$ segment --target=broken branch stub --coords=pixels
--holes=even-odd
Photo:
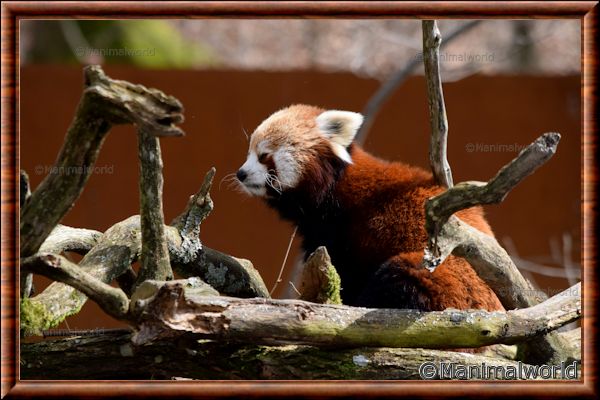
[[[202,245],[200,238],[201,223],[203,222],[213,209],[214,205],[210,196],[210,191],[216,170],[213,166],[206,174],[202,184],[197,193],[191,196],[184,211],[172,221],[171,226],[175,227],[179,232],[181,236],[181,243],[170,248],[170,252],[176,256],[173,261],[180,264],[186,264],[194,261],[202,249]]]
[[[320,246],[311,254],[304,265],[301,282],[300,293],[300,299],[306,301],[322,304],[342,304],[340,292],[341,288],[341,280],[335,268],[331,262],[331,259],[325,246]]]
[[[107,77],[99,66],[89,66],[84,69],[85,87],[73,121],[67,132],[63,146],[52,169],[21,209],[20,218],[20,256],[25,257],[35,253],[56,225],[70,209],[81,193],[92,171],[105,137],[113,124],[132,123],[152,136],[182,136],[184,131],[174,125],[183,121],[183,107],[178,100],[155,89],[151,89]]]

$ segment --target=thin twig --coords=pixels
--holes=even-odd
[[[292,244],[293,241],[297,232],[298,227],[296,226],[290,238],[288,245],[283,262],[282,263],[277,279],[269,294],[272,296],[279,283],[282,281],[282,275],[287,261]]]

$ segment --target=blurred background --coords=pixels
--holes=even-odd
[[[294,227],[282,221],[258,199],[246,197],[221,178],[237,170],[245,158],[248,144],[246,135],[272,112],[295,102],[360,112],[379,89],[422,52],[421,22],[409,20],[207,20],[20,20],[20,164],[29,174],[33,189],[41,182],[53,164],[82,92],[82,66],[101,63],[108,76],[154,87],[177,97],[185,107],[184,137],[161,139],[164,164],[164,210],[167,223],[182,211],[189,196],[198,189],[207,170],[214,165],[218,172],[211,192],[216,208],[202,226],[201,240],[208,246],[252,261],[270,290],[276,281]],[[563,134],[556,156],[514,190],[501,205],[484,207],[499,242],[507,249],[524,275],[549,296],[577,282],[580,276],[581,221],[580,20],[484,20],[459,36],[439,53],[449,125],[448,155],[455,181],[487,180],[524,147],[547,130]],[[134,126],[118,126],[109,133],[93,173],[81,197],[62,222],[67,225],[104,231],[115,223],[139,212],[137,144]],[[399,160],[428,169],[429,123],[425,82],[419,65],[380,107],[363,146],[374,155],[390,160]],[[89,301],[79,314],[68,318],[61,328],[86,328],[119,326]],[[296,297],[289,282],[294,281],[300,241],[296,238],[274,298]],[[467,22],[458,20],[439,21],[442,38]],[[36,291],[41,291],[49,281],[35,277]]]

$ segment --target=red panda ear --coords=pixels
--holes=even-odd
[[[337,156],[348,163],[352,162],[351,158],[346,149],[352,142],[360,127],[363,121],[363,116],[358,113],[347,111],[329,110],[322,113],[316,118],[316,122],[319,129],[330,141],[332,149]]]

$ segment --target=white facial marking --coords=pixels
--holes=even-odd
[[[291,149],[283,148],[279,148],[273,154],[273,158],[277,171],[277,175],[279,182],[284,189],[287,187],[295,187],[300,177],[300,166],[294,157]]]
[[[240,168],[248,175],[242,183],[242,187],[249,193],[253,195],[262,196],[266,195],[266,190],[265,186],[267,173],[266,167],[258,161],[258,156],[254,151],[250,151],[247,159],[244,164]]]

